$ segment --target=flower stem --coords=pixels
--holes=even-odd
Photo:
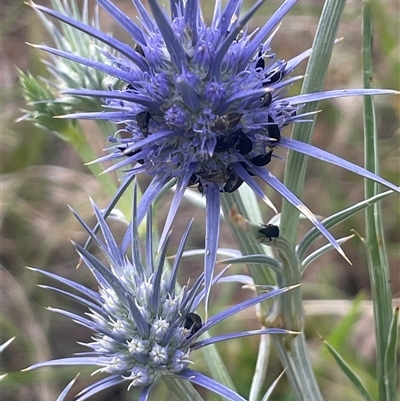
[[[309,358],[308,358],[304,333],[295,337],[291,336],[290,337],[272,336],[274,342],[278,349],[282,363],[288,369],[287,372],[292,388],[297,400],[317,401],[321,401],[322,397],[314,376]],[[242,186],[241,190],[231,194],[225,194],[222,198],[222,205],[225,216],[229,216],[229,211],[234,204],[242,215],[246,218],[255,222],[260,222],[259,208],[255,207],[246,207],[251,202],[247,199],[246,186]],[[286,298],[282,299],[282,324],[294,324],[297,330],[301,330],[302,320],[295,316],[298,310],[299,316],[303,316],[300,288],[295,288],[288,292],[292,294],[290,298]],[[237,228],[227,219],[228,223],[231,225],[231,229],[241,251],[245,254],[265,253],[269,255],[269,249],[253,241],[241,230]],[[291,257],[285,257],[289,250],[280,253],[283,258],[284,265],[290,264],[291,267],[284,266],[282,270],[282,274],[285,285],[291,282],[299,283],[300,273],[298,264],[294,263]],[[272,284],[273,280],[270,270],[266,265],[250,265],[248,268],[256,284]],[[262,306],[262,316],[268,316],[269,310]],[[294,254],[294,245],[292,248]]]
[[[322,397],[312,369],[307,350],[307,346],[304,333],[301,333],[290,342],[290,347],[288,348],[284,337],[276,336],[272,336],[273,342],[277,349],[283,364],[287,369],[287,374],[294,393],[296,397],[296,399],[304,401],[321,401]]]
[[[193,386],[189,381],[181,379],[168,376],[164,376],[163,379],[164,382],[170,391],[174,393],[178,398],[179,400],[184,401],[204,401],[197,391],[195,390]]]
[[[301,93],[310,93],[322,90],[339,23],[345,4],[345,0],[327,0],[324,6],[313,45],[313,50],[307,68]],[[273,338],[278,348],[282,362],[288,367],[288,374],[292,388],[298,400],[322,400],[322,396],[315,378],[308,355],[304,332],[288,343],[284,338]],[[296,152],[289,152],[285,168],[284,185],[292,192],[300,198],[304,188],[305,173],[307,162],[307,157]],[[290,204],[284,200],[282,206],[280,229],[283,236],[287,238],[294,250],[297,239],[297,230],[299,219],[299,212]],[[296,124],[292,133],[292,138],[309,143],[311,139],[316,119],[315,116],[312,123]],[[285,284],[294,280],[300,279],[300,271],[296,273],[291,269],[284,268],[282,272],[285,280]],[[291,296],[293,301],[290,305],[297,302],[297,308],[301,310],[302,306],[301,297],[299,302],[299,289],[298,292],[290,292],[287,296]],[[305,106],[302,112],[308,112],[317,110],[317,103],[312,103]],[[291,314],[295,308],[288,308],[287,312]],[[300,262],[297,267],[301,269]]]
[[[313,50],[308,63],[301,91],[302,94],[323,91],[323,86],[335,40],[340,19],[342,13],[345,5],[345,0],[327,0],[324,6],[313,44]],[[289,151],[287,157],[284,180],[285,186],[293,193],[300,198],[303,191],[307,161],[308,157],[298,152]],[[281,221],[280,228],[285,237],[293,244],[296,242],[299,213],[288,201],[283,200]],[[292,134],[292,138],[303,142],[310,143],[312,138],[313,130],[316,120],[316,116],[314,116],[313,121],[308,123],[295,124]],[[306,104],[302,110],[304,113],[318,110],[318,102]]]
[[[373,305],[375,329],[377,348],[377,375],[380,400],[396,400],[396,362],[394,357],[390,367],[385,365],[385,355],[388,345],[392,315],[390,275],[382,224],[382,210],[380,202],[365,209],[366,227],[366,247]],[[364,96],[364,131],[365,169],[379,175],[379,164],[377,148],[377,138],[376,125],[373,101],[370,96]],[[372,20],[371,1],[363,0],[363,72],[364,88],[372,88]],[[379,186],[370,180],[365,180],[365,197],[368,198],[375,195],[379,192]]]

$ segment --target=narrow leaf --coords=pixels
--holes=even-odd
[[[327,341],[323,340],[323,341],[331,355],[332,355],[344,374],[345,374],[355,387],[358,392],[365,401],[375,401],[371,394],[364,385],[359,377],[349,365],[345,361],[340,355]]]

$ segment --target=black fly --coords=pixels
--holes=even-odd
[[[255,157],[250,160],[253,165],[258,166],[264,166],[271,162],[273,150],[268,150],[270,151],[263,155],[259,155]]]
[[[273,238],[278,238],[279,236],[279,227],[275,225],[271,224],[264,225],[263,223],[261,230],[260,228],[258,231],[259,233],[263,235],[271,241],[272,241]]]
[[[199,331],[202,326],[202,321],[201,317],[197,314],[193,312],[191,312],[186,315],[184,322],[184,328],[191,331],[189,336],[195,335],[194,334],[198,331]]]
[[[239,113],[232,112],[225,115],[219,116],[215,119],[211,126],[218,131],[225,133],[218,136],[217,141],[215,148],[215,152],[222,152],[226,151],[235,145],[239,139],[241,130],[236,130],[233,132],[228,132],[238,125],[243,114]]]
[[[134,47],[134,50],[143,57],[145,58],[145,55],[142,47],[137,43],[136,43]]]
[[[149,133],[149,129],[148,129],[150,118],[151,120],[151,114],[147,111],[142,111],[137,114],[136,117],[137,124],[144,136],[147,137]]]
[[[216,130],[220,131],[225,132],[235,127],[239,122],[243,114],[234,112],[225,115],[219,116],[214,120],[213,126]]]

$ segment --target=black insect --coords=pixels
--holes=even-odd
[[[213,127],[217,130],[220,131],[225,132],[235,127],[239,122],[243,114],[233,112],[228,114],[220,116],[217,116],[213,123]]]
[[[252,149],[252,140],[240,129],[217,138],[217,142],[214,151],[218,153],[218,152],[222,152],[234,147],[238,150],[241,155],[245,155],[249,153]]]
[[[258,166],[264,166],[268,164],[271,160],[273,151],[272,148],[270,151],[263,155],[259,155],[255,157],[250,160],[253,165]]]
[[[281,63],[281,64],[269,71],[267,73],[264,77],[263,81],[263,85],[264,87],[270,84],[275,83],[279,81],[283,78],[285,70],[286,64],[287,63]]]
[[[133,156],[141,151],[141,149],[131,150],[129,150],[129,147],[125,146],[117,146],[116,148],[121,151],[124,155],[128,157],[132,157]],[[138,162],[136,163],[143,164],[144,164],[145,160],[144,159],[140,159],[136,161]]]
[[[191,312],[186,315],[184,322],[184,327],[185,329],[190,330],[190,336],[194,335],[197,331],[199,331],[202,326],[202,321],[201,317],[197,314],[193,312]]]
[[[145,58],[145,55],[142,47],[137,43],[136,43],[134,47],[134,50],[143,57]]]
[[[192,174],[188,183],[188,187],[198,188],[197,189],[198,191],[203,194],[204,193],[204,189],[202,183],[201,183],[199,175],[195,174]]]
[[[130,152],[129,147],[125,146],[116,146],[117,149],[121,151],[124,155],[130,157],[137,153],[138,151],[139,150],[131,151]]]
[[[263,223],[261,230],[260,228],[258,231],[259,233],[263,235],[271,241],[272,241],[272,238],[278,238],[279,236],[279,227],[275,225],[271,224],[264,225]]]
[[[271,92],[267,92],[261,99],[260,104],[261,107],[266,107],[270,105],[272,101],[272,96]],[[267,85],[262,85],[265,86]]]
[[[188,187],[194,186],[199,183],[199,178],[196,174],[192,174],[192,176],[190,178],[188,185]]]
[[[209,182],[215,182],[217,183],[224,182],[226,178],[226,173],[223,171],[215,170],[217,171],[209,171],[204,173],[200,173],[201,178]]]
[[[240,33],[239,33],[234,40],[236,43],[239,43],[240,37]],[[231,32],[232,31],[227,30],[225,34],[225,38],[227,38]]]
[[[259,50],[258,57],[256,64],[256,69],[259,68],[264,69],[265,67],[265,62],[263,56],[262,58],[262,54],[261,50]]]
[[[234,173],[231,173],[226,181],[226,182],[223,188],[223,192],[231,193],[237,190],[243,183],[243,179],[242,179]]]
[[[149,128],[148,130],[149,125],[149,122],[151,118],[151,114],[147,111],[141,111],[143,112],[139,112],[136,116],[136,119],[138,126],[145,137],[147,137],[149,133]]]
[[[252,149],[252,144],[253,146],[252,140],[241,130],[239,130],[239,140],[236,144],[236,147],[241,155],[245,155],[249,153]]]
[[[240,134],[240,130],[238,130],[231,133],[222,134],[221,136],[217,137],[217,140],[216,145],[214,149],[215,152],[222,152],[226,151],[234,146],[239,139]]]
[[[286,63],[282,63],[284,64],[279,65],[265,74],[261,84],[264,88],[270,85],[279,81],[283,78],[285,71]],[[272,101],[272,93],[268,91],[261,99],[261,107],[266,107],[270,105]],[[256,67],[260,67],[264,68],[265,63],[262,58],[257,61]]]

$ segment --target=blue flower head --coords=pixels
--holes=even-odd
[[[121,86],[110,87],[109,91],[85,89],[65,91],[71,95],[105,98],[106,111],[95,113],[78,113],[68,117],[108,120],[118,124],[120,128],[110,139],[113,144],[108,155],[98,160],[117,160],[112,169],[124,167],[129,177],[144,172],[154,177],[138,208],[138,221],[143,218],[148,208],[164,186],[172,180],[177,183],[165,230],[168,231],[187,187],[195,186],[206,197],[207,205],[206,244],[206,288],[210,289],[219,233],[220,194],[235,191],[245,182],[267,203],[271,204],[254,177],[258,177],[276,190],[303,213],[341,253],[340,246],[309,209],[268,170],[277,146],[296,151],[336,164],[397,190],[395,186],[352,164],[310,145],[281,136],[282,128],[292,123],[307,121],[307,114],[302,112],[302,107],[309,102],[343,96],[390,93],[395,91],[369,90],[337,90],[288,97],[286,88],[302,76],[289,76],[299,64],[311,54],[310,49],[287,61],[278,59],[270,46],[277,27],[284,16],[295,4],[297,0],[286,0],[263,26],[254,32],[248,32],[247,23],[265,1],[258,0],[247,13],[241,14],[242,0],[229,0],[223,9],[220,0],[215,1],[214,14],[210,25],[204,20],[198,0],[169,0],[169,14],[160,7],[156,0],[148,0],[151,15],[139,0],[132,0],[139,15],[140,27],[109,0],[97,0],[98,4],[127,31],[133,40],[131,44],[124,43],[96,29],[57,12],[41,6],[34,6],[38,11],[46,13],[86,33],[115,50],[114,54],[108,53],[109,63],[103,63],[61,50],[43,46],[37,47],[109,74],[123,82]]]
[[[205,295],[204,273],[190,286],[178,287],[177,274],[185,243],[189,234],[190,224],[181,241],[172,268],[168,269],[165,262],[167,241],[160,247],[160,251],[155,258],[152,245],[152,219],[149,215],[146,235],[145,258],[142,259],[140,243],[134,224],[130,227],[131,259],[118,246],[98,207],[92,204],[105,241],[100,240],[90,228],[76,215],[105,257],[106,265],[77,243],[73,244],[83,261],[89,268],[98,284],[97,292],[78,283],[47,271],[31,268],[71,288],[71,292],[46,285],[42,287],[55,291],[74,300],[88,309],[84,314],[78,314],[55,308],[49,309],[68,317],[92,331],[92,341],[84,344],[91,351],[79,353],[72,357],[40,362],[27,369],[32,369],[47,366],[72,365],[97,365],[95,372],[104,372],[107,376],[84,389],[77,400],[82,401],[104,389],[123,382],[128,383],[128,389],[133,386],[143,388],[141,400],[147,400],[151,386],[166,375],[189,380],[218,393],[230,400],[244,400],[241,396],[210,378],[189,368],[191,352],[212,343],[228,339],[259,334],[282,334],[291,332],[278,328],[274,328],[234,333],[198,340],[199,336],[216,324],[239,311],[286,291],[289,287],[281,289],[272,288],[269,292],[254,297],[213,316],[203,323],[199,315],[195,312]],[[220,278],[226,269],[214,279],[214,282]]]

